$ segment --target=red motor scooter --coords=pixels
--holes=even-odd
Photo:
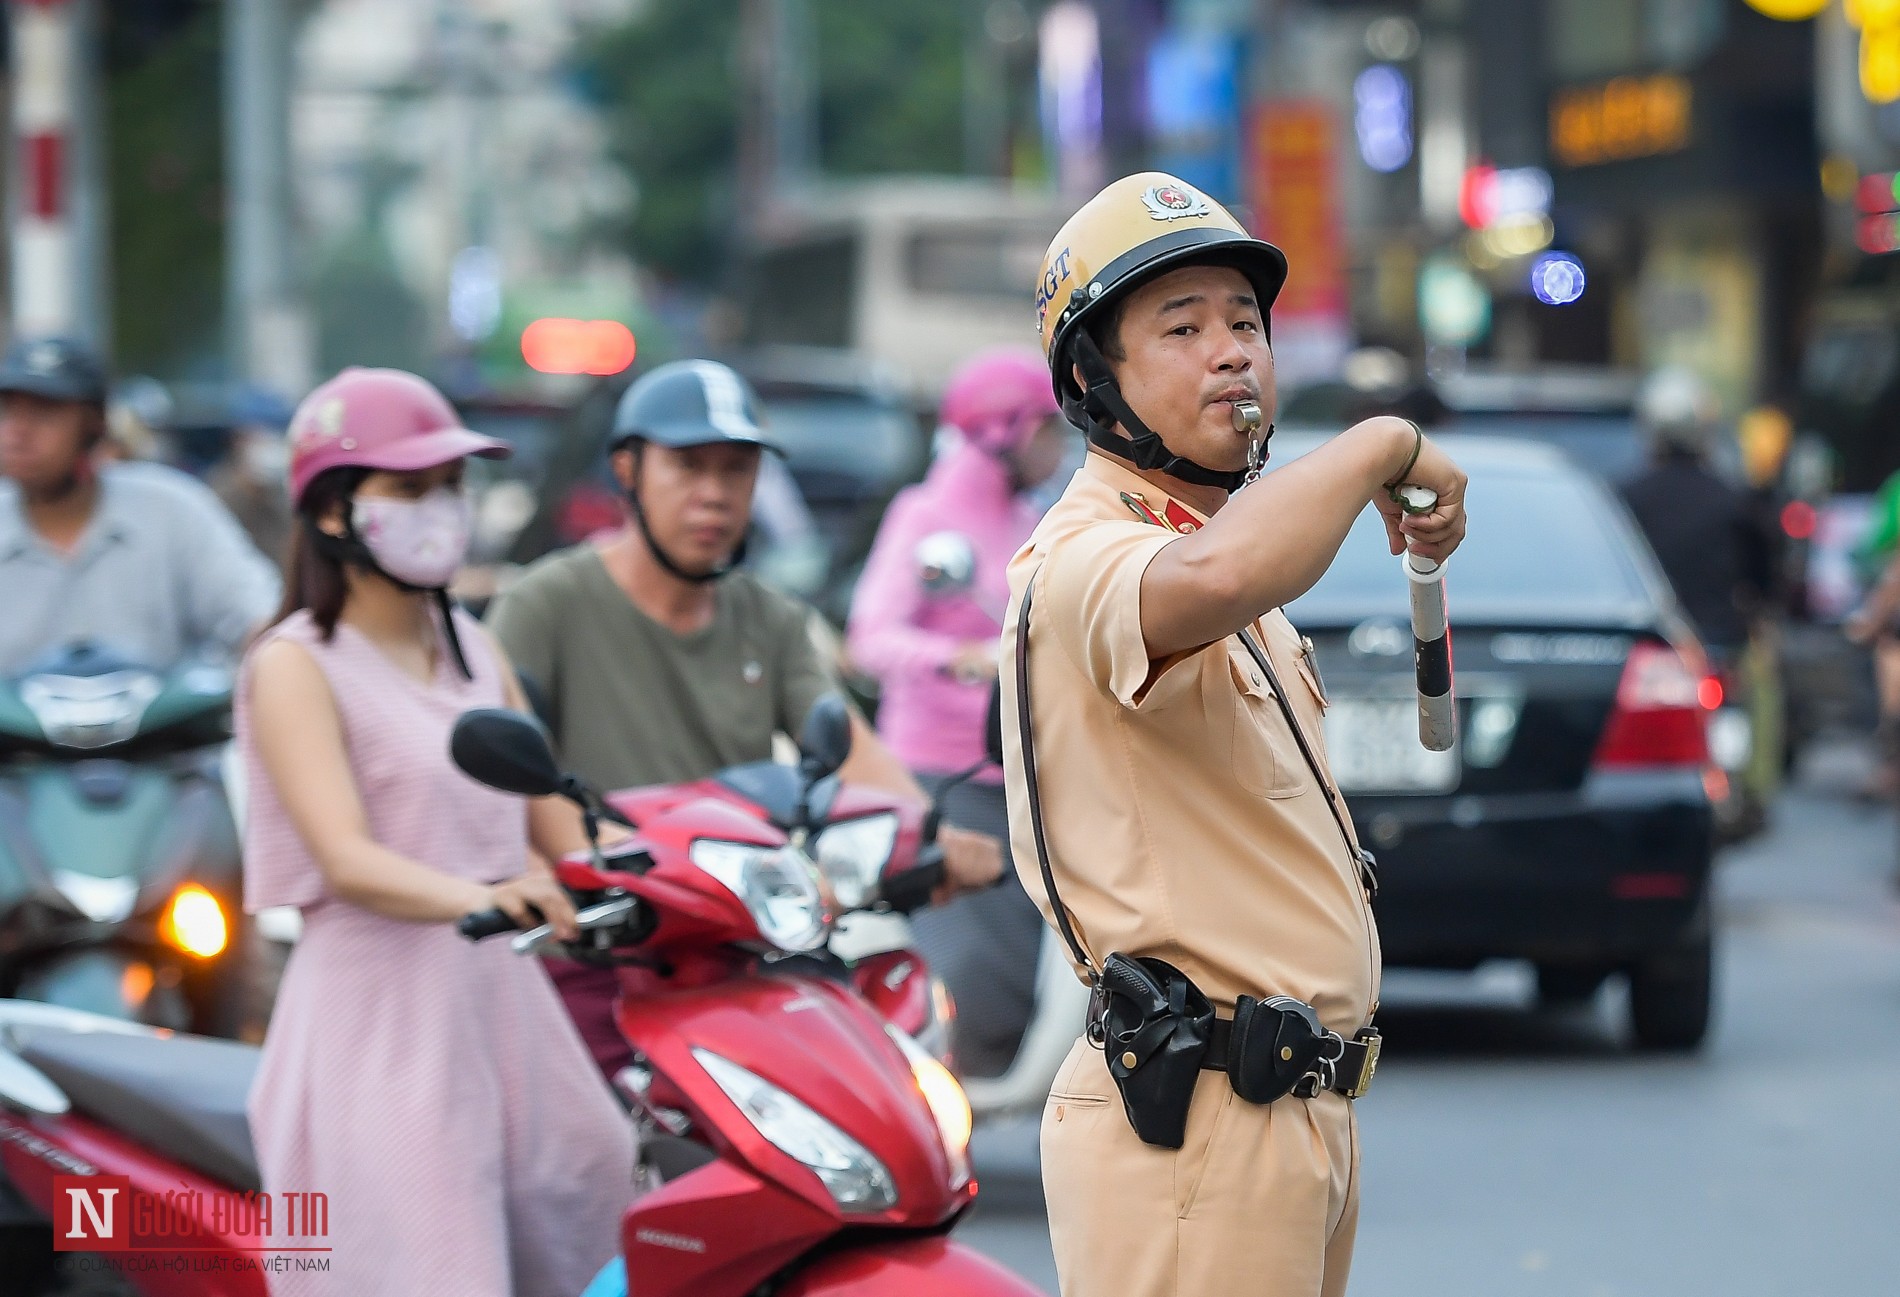
[[[624,1273],[610,1266],[588,1293],[694,1297],[1031,1294],[1033,1287],[946,1237],[977,1195],[968,1160],[970,1112],[959,1086],[940,1060],[859,993],[861,983],[884,984],[886,1009],[906,1018],[919,1014],[920,960],[900,953],[852,970],[825,950],[839,909],[920,905],[942,876],[927,817],[890,799],[838,787],[834,775],[849,749],[850,719],[836,699],[819,703],[801,739],[800,767],[745,767],[701,784],[628,792],[605,801],[556,766],[543,729],[513,711],[475,711],[458,723],[451,751],[467,774],[526,797],[562,793],[582,805],[591,833],[603,817],[635,827],[637,836],[558,870],[576,905],[582,934],[560,952],[622,970],[618,1023],[636,1058],[615,1080],[640,1122],[646,1164],[660,1185],[634,1201],[623,1222]],[[478,938],[514,928],[505,914],[464,919],[463,933]],[[544,927],[514,938],[522,954],[553,947]]]
[[[825,947],[841,909],[908,909],[926,902],[942,874],[931,819],[920,808],[836,784],[850,732],[844,711],[827,703],[814,710],[802,767],[742,767],[693,785],[635,790],[604,801],[556,769],[543,730],[513,713],[474,713],[457,728],[456,757],[477,778],[522,794],[566,793],[582,803],[592,829],[604,817],[638,828],[638,837],[560,868],[580,910],[582,937],[561,952],[618,967],[627,990],[619,1020],[637,1060],[616,1079],[644,1131],[643,1174],[654,1187],[631,1206],[622,1229],[633,1294],[840,1297],[850,1294],[1033,1294],[1032,1287],[945,1237],[976,1196],[967,1161],[969,1111],[954,1080],[916,1034],[939,1035],[943,1024],[923,962],[901,950],[848,966]],[[244,1108],[257,1058],[254,1046],[181,1035],[51,1006],[0,1000],[0,1270],[10,1297],[52,1282],[51,1220],[86,1234],[73,1245],[150,1297],[265,1297],[267,1270],[322,1267],[328,1239],[288,1214],[310,1203],[260,1203]],[[125,1179],[119,1239],[92,1237],[114,1204],[95,1195],[77,1218],[63,1195]],[[513,929],[504,915],[463,921],[472,937]],[[617,1263],[588,1294],[630,1291]],[[545,928],[515,937],[524,954],[549,946]]]

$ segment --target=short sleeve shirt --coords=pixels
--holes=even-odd
[[[1029,670],[1041,805],[1058,892],[1095,961],[1114,951],[1164,959],[1186,972],[1225,1014],[1239,995],[1290,995],[1312,1004],[1328,1027],[1348,1034],[1368,1022],[1377,1002],[1380,958],[1376,930],[1358,865],[1258,665],[1237,636],[1158,662],[1150,659],[1141,630],[1141,582],[1150,561],[1206,519],[1114,462],[1094,453],[1009,567],[1011,600],[1004,632],[1003,677],[1005,763],[1014,859],[1028,893],[1053,923],[1032,834],[1016,710],[1014,646],[1024,588],[1033,580]],[[1254,626],[1322,771],[1324,692],[1300,636],[1277,610]]]
[[[159,464],[133,463],[102,466],[97,508],[73,553],[54,551],[28,524],[17,484],[0,480],[0,677],[22,673],[45,655],[86,640],[153,669],[166,670],[195,655],[234,662],[246,640],[267,621],[282,595],[278,567],[255,548],[225,505],[205,486],[182,472]]]
[[[739,571],[717,583],[714,618],[705,629],[683,637],[644,614],[616,584],[592,546],[580,546],[540,560],[491,606],[487,621],[518,671],[533,681],[551,705],[553,734],[565,763],[595,787],[614,789],[703,778],[730,765],[770,759],[775,733],[796,735],[816,698],[839,687],[810,634],[810,609]]]

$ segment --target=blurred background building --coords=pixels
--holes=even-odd
[[[1559,364],[1610,374],[1684,363],[1716,383],[1731,415],[1773,401],[1831,444],[1847,482],[1863,487],[1900,465],[1900,288],[1890,283],[1900,204],[1900,30],[1886,5],[1859,0],[903,0],[188,0],[12,0],[7,67],[11,113],[9,317],[15,331],[76,330],[107,345],[121,369],[178,381],[260,382],[287,396],[344,362],[379,361],[428,370],[457,392],[571,397],[582,380],[687,349],[795,344],[856,352],[924,406],[954,359],[979,342],[1028,337],[1030,284],[1041,247],[1067,212],[1109,176],[1146,165],[1175,171],[1238,209],[1293,259],[1274,334],[1286,385],[1337,379],[1356,348],[1387,347],[1417,373],[1538,372]]]

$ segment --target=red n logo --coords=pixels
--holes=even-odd
[[[54,1247],[56,1251],[123,1251],[129,1248],[131,1213],[131,1190],[129,1177],[102,1175],[94,1176],[54,1175]]]

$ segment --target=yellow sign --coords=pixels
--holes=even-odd
[[[1550,142],[1553,154],[1562,165],[1577,167],[1674,152],[1687,147],[1691,138],[1692,86],[1680,75],[1659,74],[1642,77],[1619,77],[1606,83],[1557,91],[1551,101],[1549,119]]]
[[[1746,0],[1751,7],[1771,18],[1786,21],[1798,21],[1814,17],[1826,8],[1828,0]],[[1853,0],[1847,0],[1851,6]]]

